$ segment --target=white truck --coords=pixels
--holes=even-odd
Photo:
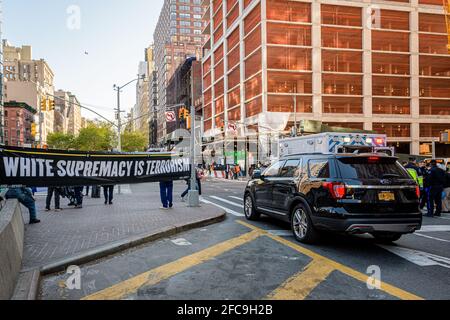
[[[283,157],[296,154],[302,154],[317,153],[326,154],[349,153],[386,153],[392,156],[395,156],[395,148],[387,147],[387,136],[382,134],[348,133],[333,133],[329,132],[284,139],[280,141],[280,148],[279,153],[280,157]]]

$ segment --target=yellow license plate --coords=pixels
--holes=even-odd
[[[391,192],[382,192],[380,193],[379,194],[379,200],[382,201],[395,201],[395,194]]]

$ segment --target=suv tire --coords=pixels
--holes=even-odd
[[[319,234],[313,225],[312,221],[310,217],[311,211],[308,206],[303,204],[298,204],[293,210],[291,217],[291,226],[295,239],[301,243],[310,244],[316,243],[319,239]]]
[[[381,233],[374,233],[372,234],[376,240],[378,242],[387,244],[398,241],[402,236],[402,234],[394,233],[383,233],[379,232]]]
[[[249,192],[245,195],[244,202],[244,211],[246,219],[251,221],[255,221],[260,219],[261,214],[257,210],[252,197]]]

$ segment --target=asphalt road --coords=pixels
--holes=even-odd
[[[69,275],[61,274],[48,277],[42,281],[41,299],[126,299],[179,300],[218,299],[223,300],[258,299],[361,299],[366,300],[407,299],[450,299],[450,215],[433,219],[426,218],[422,232],[405,236],[393,246],[379,246],[370,236],[356,236],[352,237],[333,235],[328,236],[315,246],[306,246],[295,241],[288,225],[265,216],[258,222],[247,222],[243,214],[243,192],[246,183],[238,182],[210,181],[204,185],[203,201],[225,208],[229,215],[225,222],[185,233],[137,248],[109,258],[81,267],[81,290],[68,289],[66,283]]]

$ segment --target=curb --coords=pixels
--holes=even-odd
[[[64,271],[68,267],[72,265],[83,265],[124,251],[145,244],[164,238],[170,237],[183,232],[221,222],[226,219],[226,213],[224,210],[222,213],[212,218],[183,225],[176,225],[167,227],[153,233],[149,233],[131,237],[89,250],[84,253],[73,256],[38,268],[22,271],[19,276],[12,300],[37,300],[40,281],[42,277]]]

